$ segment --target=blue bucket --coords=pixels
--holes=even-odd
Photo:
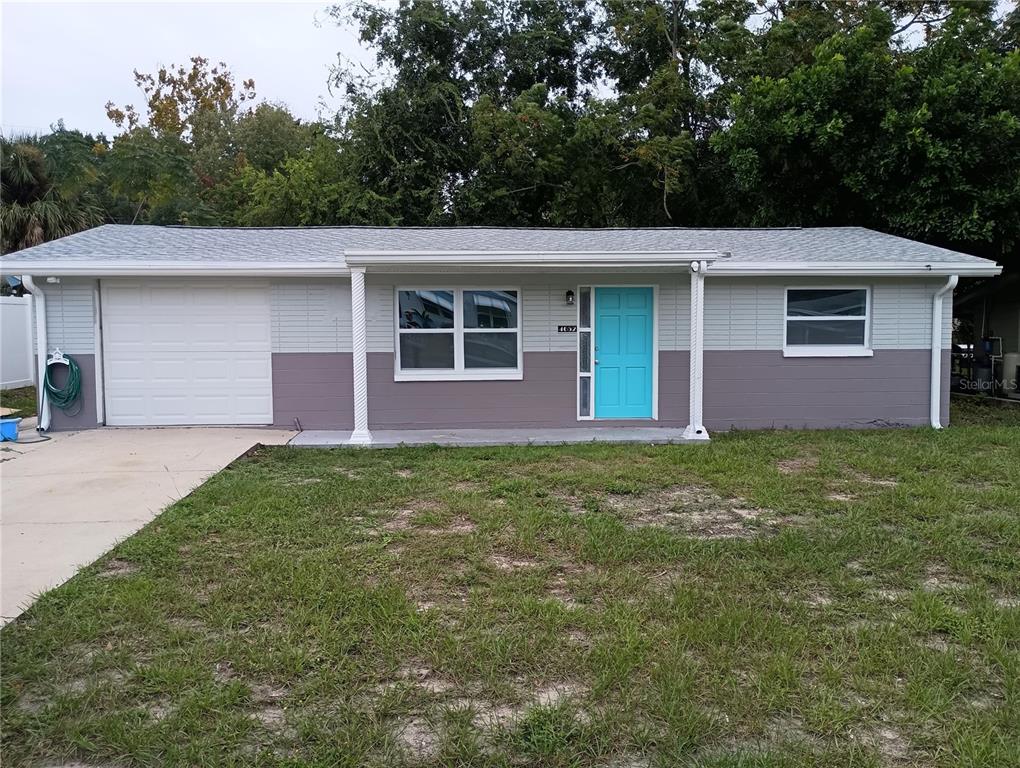
[[[15,418],[6,418],[0,419],[0,441],[17,441],[18,437],[18,425],[22,419],[19,417]]]

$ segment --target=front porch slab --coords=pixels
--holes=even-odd
[[[428,445],[461,446],[544,445],[556,445],[595,442],[659,444],[701,443],[706,441],[685,439],[683,428],[644,427],[581,427],[552,429],[466,429],[444,430],[371,430],[371,442],[360,444],[356,447],[381,448]],[[297,434],[288,444],[299,447],[333,447],[350,446],[351,431],[307,430]]]

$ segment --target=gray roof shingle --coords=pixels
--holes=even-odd
[[[968,263],[991,266],[991,261],[863,228],[843,227],[752,229],[698,229],[676,228],[625,229],[566,229],[474,227],[452,228],[390,227],[248,228],[192,227],[141,225],[105,225],[2,257],[5,271],[34,262],[69,261],[179,262],[310,263],[342,263],[344,250],[399,251],[461,251],[481,253],[495,251],[561,252],[576,251],[630,252],[714,250],[732,253],[732,262],[810,263],[815,262],[851,262]]]

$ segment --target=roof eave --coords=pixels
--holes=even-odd
[[[715,261],[724,255],[716,250],[625,251],[466,251],[368,250],[352,249],[343,251],[345,260],[350,267],[418,268],[456,267],[479,268],[491,267],[533,269],[552,269],[598,267],[657,267],[686,266],[695,261]]]
[[[942,263],[894,262],[795,262],[788,263],[772,262],[741,262],[717,263],[711,266],[707,274],[733,276],[910,276],[944,276],[955,275],[963,277],[994,276],[1002,273],[1002,266],[988,261],[983,264],[979,262],[946,262]]]
[[[309,262],[269,262],[263,263],[224,261],[182,262],[100,261],[80,261],[59,260],[49,261],[0,262],[0,273],[7,275],[23,275],[65,277],[150,277],[155,276],[178,277],[267,277],[290,276],[296,274],[327,277],[349,275],[350,271],[341,261],[321,263]]]

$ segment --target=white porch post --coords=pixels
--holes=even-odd
[[[704,330],[704,280],[708,262],[702,261],[691,262],[690,319],[690,341],[689,423],[684,432],[685,439],[694,440],[709,440],[709,435],[703,424],[703,390],[704,386],[703,365]]]
[[[367,325],[366,310],[365,267],[351,267],[352,344],[354,413],[354,429],[348,443],[356,445],[366,445],[372,443],[372,436],[369,429],[368,413],[367,372]]]

